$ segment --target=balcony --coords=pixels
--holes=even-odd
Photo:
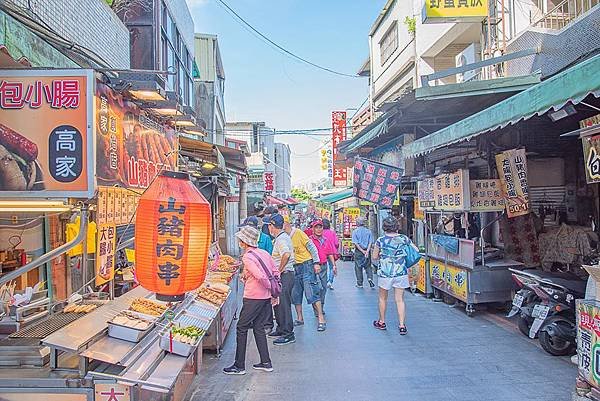
[[[532,24],[533,27],[538,28],[558,30],[562,29],[576,19],[587,12],[600,3],[600,0],[564,0],[552,9],[538,20]]]

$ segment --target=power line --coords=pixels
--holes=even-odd
[[[347,74],[342,72],[336,71],[331,69],[312,62],[286,49],[269,38],[253,26],[242,17],[223,0],[218,0],[218,2],[228,10],[242,23],[249,28],[267,42],[286,54],[298,60],[314,67],[333,74],[348,77],[356,78],[360,78],[360,76],[356,74]]]

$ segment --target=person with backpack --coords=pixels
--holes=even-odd
[[[398,222],[395,218],[390,216],[383,220],[383,227],[384,235],[378,238],[373,248],[372,257],[374,263],[379,262],[378,275],[379,297],[379,319],[373,322],[374,327],[381,330],[386,330],[385,316],[389,290],[390,291],[393,287],[399,321],[399,330],[401,335],[407,335],[407,329],[405,323],[405,306],[403,298],[404,290],[410,286],[409,273],[408,269],[420,260],[420,256],[419,251],[407,236],[398,233],[399,227]]]
[[[273,369],[269,353],[265,329],[265,325],[268,319],[272,317],[272,306],[278,303],[281,290],[280,272],[269,253],[258,248],[259,232],[257,228],[248,225],[242,227],[239,232],[235,234],[242,252],[242,261],[244,266],[241,278],[244,283],[244,291],[242,308],[239,314],[236,331],[236,351],[234,364],[222,370],[227,375],[245,375],[245,361],[248,329],[252,328],[261,362],[253,365],[254,369],[271,372]]]

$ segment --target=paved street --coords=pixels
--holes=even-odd
[[[349,401],[388,400],[417,401],[442,400],[481,401],[528,400],[569,401],[577,369],[567,358],[551,357],[536,344],[518,333],[516,328],[493,315],[478,312],[474,318],[467,317],[462,308],[454,308],[409,293],[406,297],[409,335],[403,338],[398,334],[395,307],[388,315],[388,331],[378,331],[371,326],[376,316],[376,290],[355,288],[352,263],[343,263],[334,292],[329,292],[327,305],[328,331],[318,334],[314,317],[307,318],[307,324],[296,330],[297,343],[281,347],[269,346],[275,371],[268,373],[252,370],[251,365],[259,360],[252,339],[249,348],[246,376],[227,376],[220,372],[222,368],[231,364],[235,347],[235,330],[230,334],[222,358],[218,360],[214,355],[205,354],[203,371],[195,383],[191,401],[301,401],[308,400]]]

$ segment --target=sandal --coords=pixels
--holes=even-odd
[[[300,326],[304,325],[304,321],[296,320],[294,322],[294,326]]]
[[[318,326],[317,331],[321,332],[326,330],[326,323],[319,323]]]
[[[378,329],[381,330],[386,330],[387,328],[386,323],[378,320],[377,320],[373,322],[373,326]]]
[[[399,326],[400,335],[405,335],[407,334],[407,330],[406,326]]]

